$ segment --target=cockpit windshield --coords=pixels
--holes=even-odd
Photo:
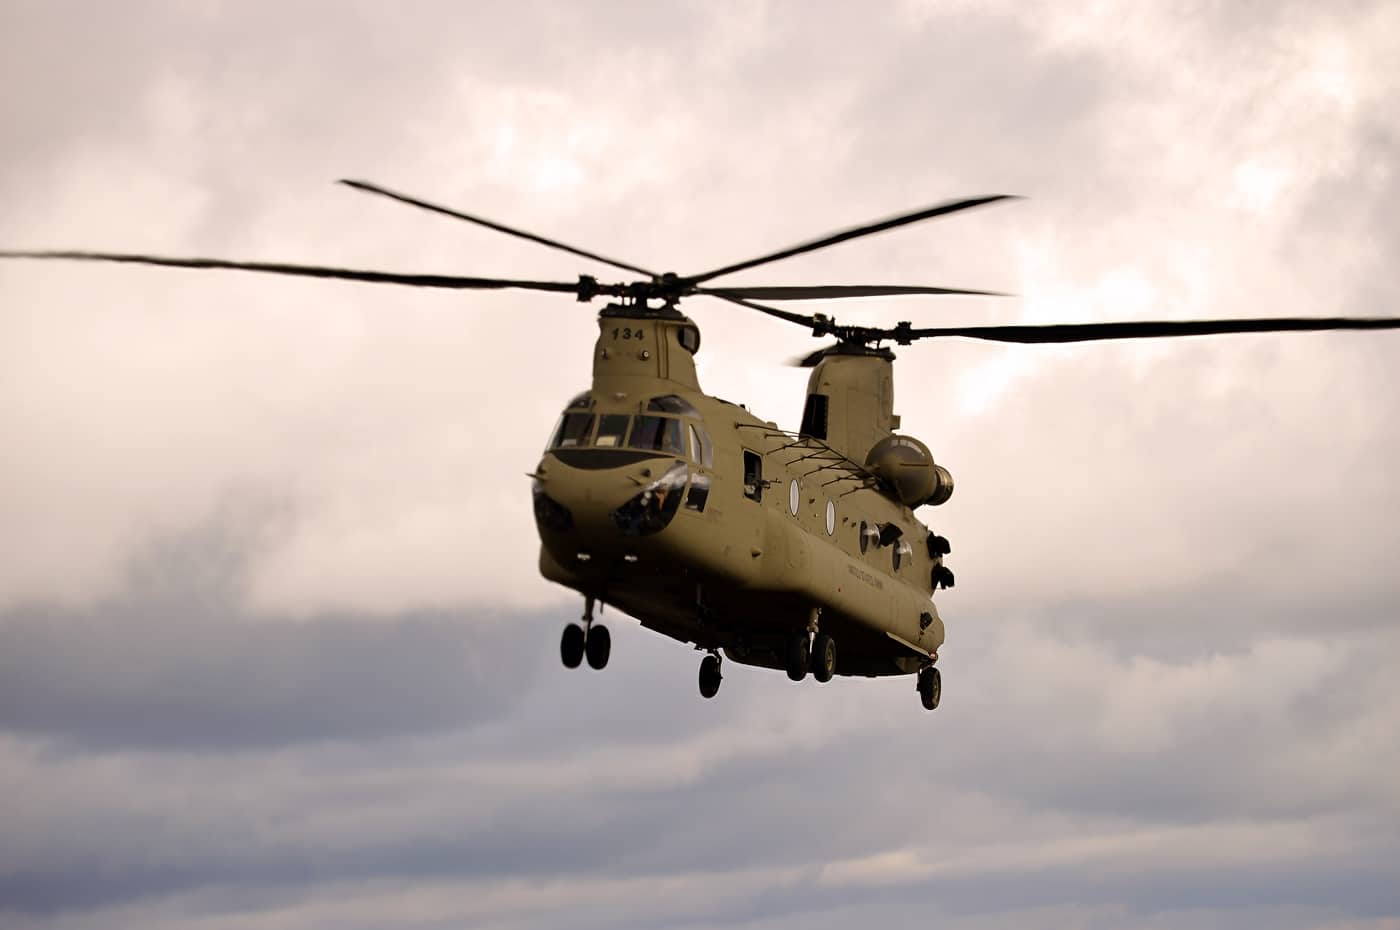
[[[674,418],[647,415],[637,417],[628,443],[632,448],[662,451],[677,455],[686,455],[681,420]]]
[[[647,413],[640,415],[590,412],[592,398],[585,393],[572,400],[561,418],[549,444],[549,449],[580,448],[623,448],[658,452],[691,459],[708,467],[712,464],[712,447],[702,423],[698,421],[699,411],[681,397],[670,395],[652,399],[647,406]],[[679,414],[698,419],[684,419]]]
[[[594,415],[588,413],[574,412],[566,412],[561,418],[550,445],[550,449],[574,447],[587,444],[592,433],[595,419]]]
[[[599,425],[597,435],[593,445],[602,448],[623,447],[631,417],[627,415],[607,414],[599,417]]]

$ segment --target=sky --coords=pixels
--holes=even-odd
[[[605,672],[563,669],[556,644],[579,599],[539,578],[527,480],[559,407],[588,383],[594,309],[551,294],[444,292],[209,271],[2,262],[0,281],[0,928],[825,928],[936,923],[945,927],[1400,929],[1400,624],[1399,333],[1255,335],[1061,347],[932,342],[898,349],[895,410],[958,480],[952,501],[921,516],[952,542],[957,588],[941,593],[943,706],[925,713],[909,679],[790,683],[781,673],[729,665],[717,699],[698,697],[695,653],[609,611],[613,656]],[[1025,197],[738,274],[724,284],[890,283],[982,288],[1018,296],[870,300],[804,308],[871,325],[1397,313],[1400,302],[1400,7],[1390,3],[658,2],[4,2],[0,19],[0,248],[85,248],[563,281],[609,268],[335,185],[358,177],[642,265],[692,273],[942,200],[1004,192]],[[799,420],[807,373],[783,363],[818,344],[796,326],[698,299],[701,385],[790,427]]]

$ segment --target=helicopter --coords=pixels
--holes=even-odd
[[[513,289],[568,294],[584,304],[603,297],[589,388],[568,401],[530,478],[541,576],[583,595],[583,616],[563,628],[559,655],[567,668],[608,666],[612,634],[595,616],[611,605],[650,629],[704,652],[697,677],[701,697],[715,698],[723,679],[722,660],[783,671],[794,681],[830,682],[835,676],[912,676],[922,707],[933,711],[941,701],[939,654],[946,632],[934,595],[955,585],[950,542],[915,515],[921,507],[945,504],[954,492],[954,477],[921,440],[899,433],[900,419],[893,411],[893,350],[924,339],[958,337],[1025,345],[1249,333],[1400,328],[1397,317],[1295,317],[922,327],[903,321],[890,328],[842,324],[824,313],[803,314],[768,305],[774,302],[916,295],[999,295],[992,291],[910,285],[712,286],[714,279],[867,236],[1014,198],[999,194],[940,203],[696,274],[660,273],[363,181],[341,180],[354,189],[491,229],[638,276],[616,284],[586,274],[571,282],[386,272],[311,265],[84,251],[0,251],[0,258],[114,262],[197,269],[220,269],[460,290]],[[694,360],[702,342],[698,325],[678,309],[683,298],[714,298],[790,322],[833,341],[795,361],[811,371],[799,427],[791,431],[700,388]]]

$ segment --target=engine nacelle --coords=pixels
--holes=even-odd
[[[894,494],[906,506],[913,508],[926,504],[937,505],[944,503],[951,497],[954,487],[953,478],[947,469],[935,463],[929,450],[921,441],[907,436],[892,435],[878,442],[867,455],[865,464]]]

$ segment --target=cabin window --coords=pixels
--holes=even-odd
[[[744,493],[747,498],[760,502],[762,494],[762,459],[759,454],[745,449],[744,454]]]
[[[674,455],[685,456],[686,452],[681,420],[673,418],[650,416],[638,416],[628,443],[632,448],[663,451]]]
[[[562,416],[549,448],[565,448],[586,445],[592,432],[595,418],[592,414],[582,413],[566,413]]]
[[[812,393],[807,396],[799,435],[825,440],[828,434],[828,413],[829,399],[827,395],[818,393]]]
[[[703,511],[708,498],[711,482],[710,476],[696,473],[691,475],[691,481],[685,503],[686,508],[696,511]]]
[[[902,564],[912,559],[912,548],[907,540],[901,540],[892,547],[892,562],[894,571],[898,571]]]

